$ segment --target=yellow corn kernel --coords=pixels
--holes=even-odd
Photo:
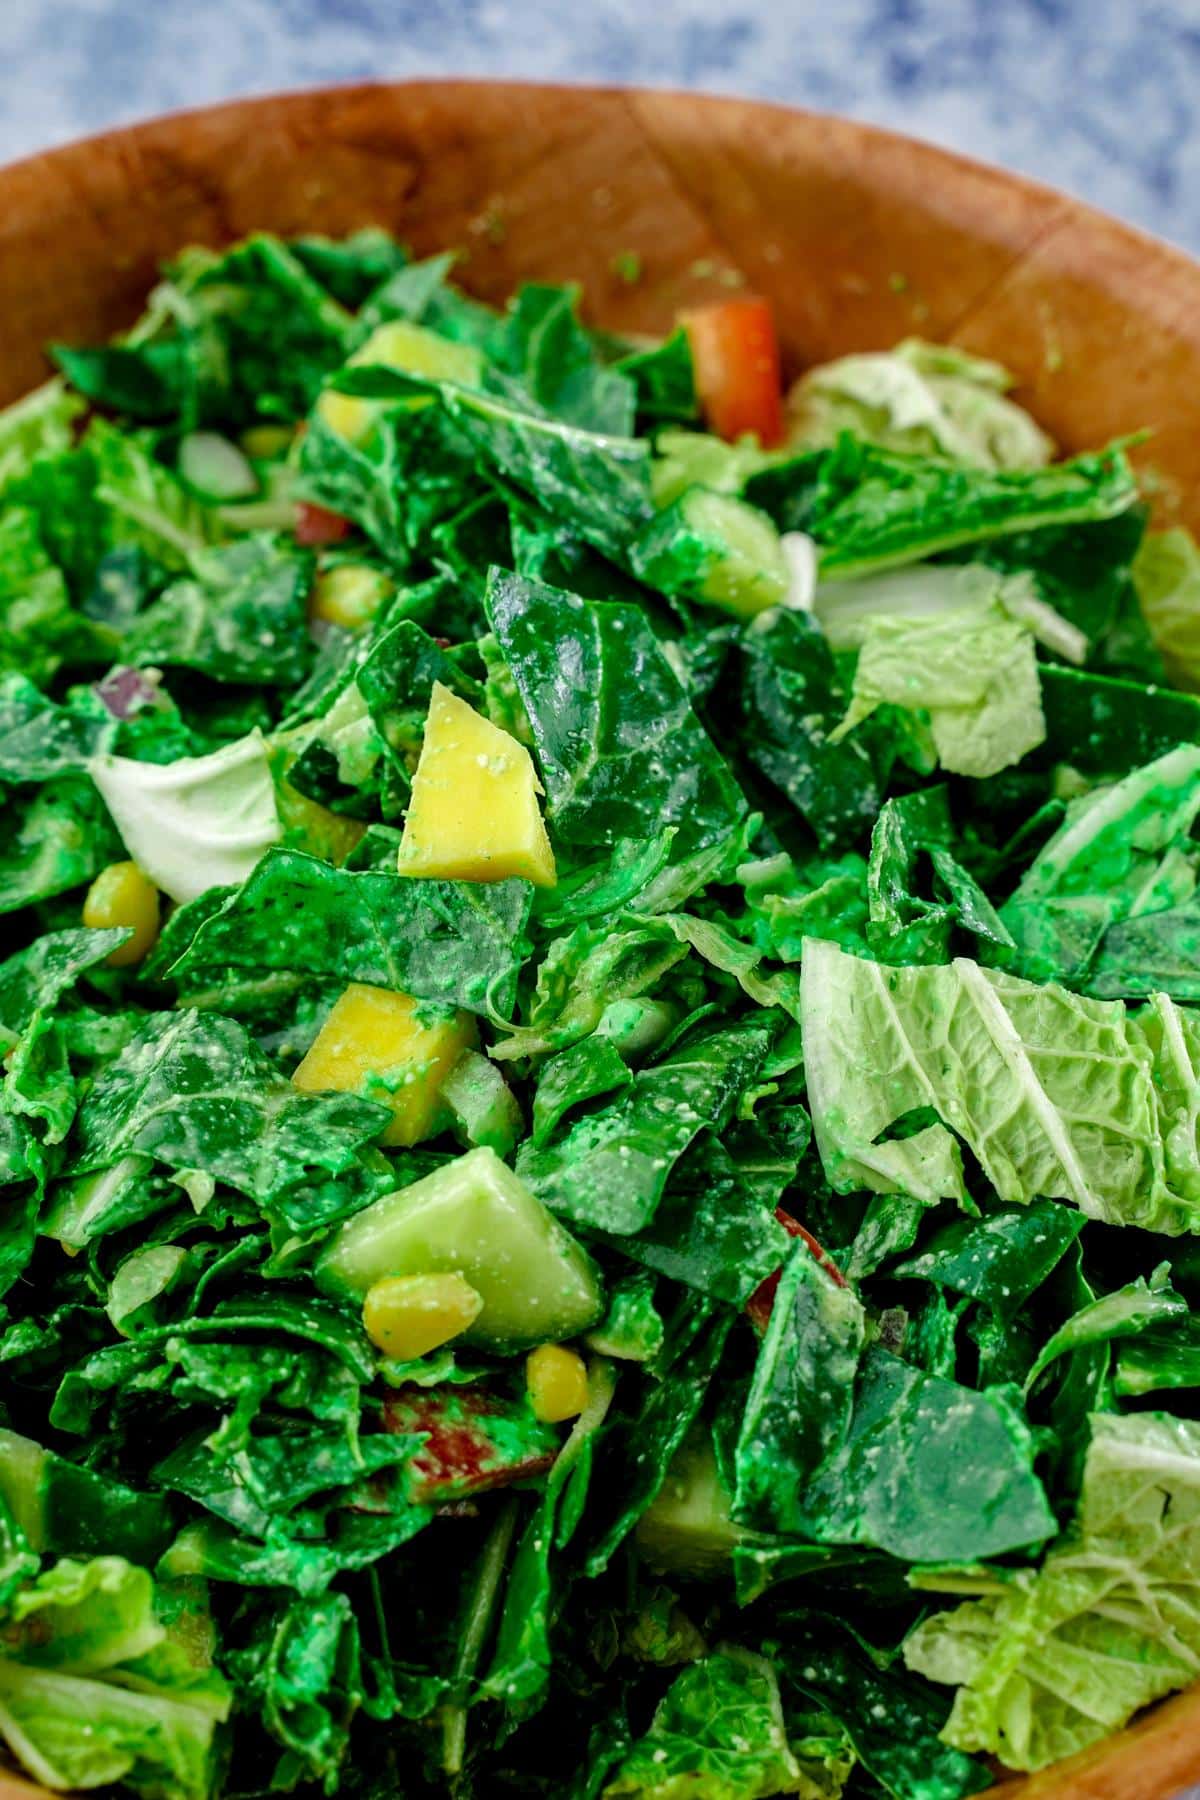
[[[555,860],[537,800],[541,790],[529,751],[509,734],[485,718],[440,683],[435,682],[398,857],[398,868],[401,875],[484,882],[519,876],[543,887],[556,883]]]
[[[90,885],[82,910],[82,923],[89,928],[132,927],[133,935],[106,958],[107,965],[116,967],[133,965],[144,958],[156,940],[160,922],[158,889],[133,861],[119,861],[106,866]]]
[[[579,1416],[588,1402],[588,1379],[586,1363],[576,1351],[562,1345],[545,1344],[530,1352],[526,1360],[526,1385],[533,1412],[538,1419],[547,1423],[557,1423]]]
[[[483,1299],[460,1272],[448,1272],[422,1275],[385,1277],[374,1283],[366,1294],[363,1307],[364,1328],[369,1338],[387,1357],[400,1361],[414,1360],[460,1336],[475,1321],[483,1307]]]
[[[261,425],[249,428],[240,435],[240,446],[246,455],[255,460],[272,460],[284,456],[291,445],[294,433],[291,427],[283,426]]]
[[[376,364],[433,380],[443,379],[469,386],[477,386],[481,378],[482,356],[475,347],[453,341],[429,329],[398,319],[378,326],[348,361],[352,365]],[[321,395],[317,409],[327,427],[353,442],[366,435],[377,413],[380,403],[331,391]],[[418,405],[429,403],[419,395],[414,402]]]
[[[343,1091],[356,1093],[391,1107],[394,1117],[380,1141],[386,1145],[411,1146],[437,1133],[447,1121],[440,1085],[464,1049],[473,1048],[478,1038],[474,1018],[464,1012],[441,1016],[404,993],[352,982],[335,1003],[314,1042],[292,1076],[293,1085],[306,1092]]]
[[[310,605],[310,616],[352,631],[360,629],[369,622],[382,604],[394,591],[393,585],[383,573],[363,564],[342,563],[321,571],[315,580]]]

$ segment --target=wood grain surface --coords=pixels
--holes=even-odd
[[[1181,253],[1038,185],[869,127],[759,103],[667,93],[478,82],[354,86],[232,104],[165,119],[70,146],[0,171],[0,402],[15,398],[45,376],[44,342],[92,341],[133,322],[162,260],[192,241],[216,246],[253,230],[345,232],[372,222],[392,228],[419,253],[460,246],[464,285],[497,302],[522,278],[580,281],[589,317],[614,329],[666,330],[679,306],[724,292],[738,275],[775,302],[789,372],[852,349],[882,347],[915,332],[1002,359],[1019,377],[1019,395],[1067,451],[1148,429],[1135,457],[1154,471],[1158,515],[1200,527],[1200,268]],[[1096,1752],[997,1791],[1006,1800],[1167,1800],[1200,1774],[1200,1691],[1170,1701]],[[38,1789],[0,1776],[0,1800],[32,1800]],[[638,282],[623,280],[616,261],[632,250],[642,263]]]

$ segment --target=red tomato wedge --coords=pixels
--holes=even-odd
[[[812,1255],[837,1285],[844,1287],[848,1284],[840,1269],[825,1252],[816,1238],[782,1208],[777,1208],[775,1216],[790,1236],[803,1239]],[[744,1310],[759,1333],[765,1332],[771,1313],[782,1270],[778,1270],[767,1276],[747,1302]]]
[[[423,1389],[413,1385],[400,1388],[386,1399],[383,1413],[388,1431],[405,1434],[426,1434],[427,1440],[409,1462],[409,1497],[414,1503],[440,1506],[541,1474],[552,1465],[559,1447],[558,1433],[535,1420],[527,1407],[474,1387]]]
[[[337,513],[312,503],[300,502],[297,508],[295,535],[298,543],[311,547],[324,546],[342,541],[352,530],[351,521]]]
[[[776,446],[784,437],[780,353],[772,306],[764,299],[740,296],[685,312],[680,316],[691,348],[698,397],[707,423],[714,433],[731,442],[752,432],[764,447]]]

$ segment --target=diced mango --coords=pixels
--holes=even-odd
[[[584,1410],[588,1399],[588,1378],[586,1364],[578,1352],[559,1344],[543,1344],[531,1352],[526,1359],[526,1385],[534,1416],[544,1423],[558,1423],[576,1417]]]
[[[478,386],[482,372],[482,356],[475,347],[454,341],[408,321],[398,320],[379,325],[349,359],[350,365],[380,365],[433,380],[447,380],[466,386]],[[353,442],[364,437],[378,411],[378,402],[330,391],[323,394],[317,406],[322,419],[332,430]]]
[[[538,802],[541,789],[529,752],[509,734],[480,715],[441,683],[435,683],[398,857],[398,868],[401,875],[483,882],[518,876],[542,887],[556,883],[554,858]]]
[[[439,1017],[434,1010],[404,993],[352,982],[342,993],[292,1078],[294,1085],[306,1092],[341,1091],[356,1093],[390,1106],[395,1117],[380,1140],[386,1145],[412,1146],[437,1133],[446,1121],[440,1083],[464,1049],[473,1047],[477,1040],[475,1021],[465,1011]]]
[[[383,603],[395,590],[385,574],[367,564],[341,563],[320,572],[315,581],[310,602],[310,616],[350,631],[359,630],[370,621]]]
[[[367,1293],[363,1307],[363,1324],[368,1337],[386,1356],[398,1361],[413,1361],[462,1335],[474,1322],[483,1308],[483,1299],[460,1272],[447,1272],[405,1276],[388,1276],[374,1283]]]
[[[107,965],[117,967],[140,963],[156,940],[159,929],[159,894],[157,888],[133,861],[119,861],[106,866],[96,877],[88,891],[82,910],[82,923],[89,928],[131,927],[134,934],[107,957]]]

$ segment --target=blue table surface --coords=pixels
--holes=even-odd
[[[0,161],[114,124],[226,97],[330,81],[460,73],[674,85],[768,97],[882,123],[1035,176],[1200,253],[1200,0],[758,0],[498,0],[173,0],[0,0]]]
[[[1200,252],[1200,0],[757,0],[400,0],[0,0],[0,160],[115,123],[223,97],[329,80],[458,72],[674,84],[772,97],[885,123],[1032,174]]]

